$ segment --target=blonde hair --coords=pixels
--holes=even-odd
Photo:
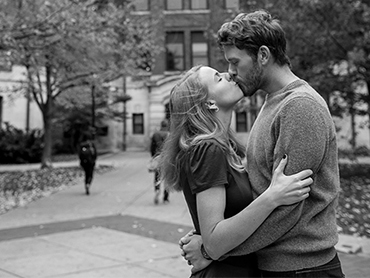
[[[245,149],[235,138],[229,127],[227,130],[214,114],[216,112],[207,109],[206,104],[208,93],[207,87],[199,80],[199,70],[202,66],[196,66],[189,70],[177,84],[172,88],[170,96],[170,134],[163,147],[161,161],[160,163],[162,180],[169,189],[182,190],[180,183],[180,173],[186,157],[186,153],[190,148],[199,144],[206,139],[215,139],[221,146],[231,167],[239,171],[245,171],[239,156],[235,152],[244,157]]]

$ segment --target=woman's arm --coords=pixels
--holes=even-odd
[[[308,197],[308,193],[310,189],[308,186],[312,183],[312,179],[308,177],[312,174],[312,170],[305,170],[294,175],[286,177],[283,173],[288,158],[284,158],[276,169],[271,184],[269,188],[242,211],[231,218],[224,219],[224,213],[226,205],[226,196],[225,187],[222,186],[212,187],[197,194],[197,207],[202,237],[205,248],[207,252],[212,259],[217,259],[240,244],[248,238],[264,221],[275,208],[281,205],[289,205],[303,200]]]

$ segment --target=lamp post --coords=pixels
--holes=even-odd
[[[91,110],[92,118],[91,117],[92,124],[91,122],[92,126],[92,130],[93,128],[92,133],[93,139],[95,139],[95,134],[96,130],[95,125],[95,84],[93,84],[91,88],[91,97],[92,103]]]
[[[127,76],[123,75],[123,133],[122,150],[125,151],[126,151],[126,137],[127,133],[126,116],[126,81],[126,77]]]

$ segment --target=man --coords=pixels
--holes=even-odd
[[[311,186],[310,198],[294,205],[282,207],[274,211],[252,236],[225,256],[245,255],[256,251],[258,258],[258,264],[264,277],[343,277],[341,265],[334,247],[338,240],[336,221],[336,209],[339,190],[339,176],[335,128],[326,103],[320,95],[307,83],[299,78],[291,71],[289,59],[286,54],[286,40],[284,32],[277,20],[272,19],[271,15],[263,10],[248,14],[241,13],[233,20],[224,24],[218,32],[218,42],[229,64],[229,75],[240,87],[246,96],[251,96],[258,90],[264,90],[267,94],[264,104],[249,135],[247,147],[247,169],[255,198],[269,186],[273,172],[282,156],[286,154],[290,157],[285,171],[287,175],[306,169],[312,169],[314,182]],[[201,253],[194,246],[200,246],[199,237],[183,237],[180,241],[184,256],[193,264],[193,273],[209,264],[199,257]],[[202,249],[203,256],[207,257],[206,250]]]
[[[164,141],[165,141],[169,133],[169,125],[168,120],[164,119],[161,123],[161,125],[160,130],[154,133],[151,140],[151,157],[155,157],[159,155],[162,149]],[[158,204],[159,200],[160,188],[160,174],[157,168],[154,172],[154,188],[155,192],[154,203]],[[168,190],[164,189],[163,202],[164,203],[168,203],[169,201],[169,194]]]

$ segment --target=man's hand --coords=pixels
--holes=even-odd
[[[179,243],[180,247],[182,250],[181,255],[187,260],[189,265],[193,265],[193,266],[190,272],[195,273],[207,267],[212,261],[204,258],[201,252],[202,239],[200,235],[194,235],[194,234],[190,232],[182,238],[180,239]]]

